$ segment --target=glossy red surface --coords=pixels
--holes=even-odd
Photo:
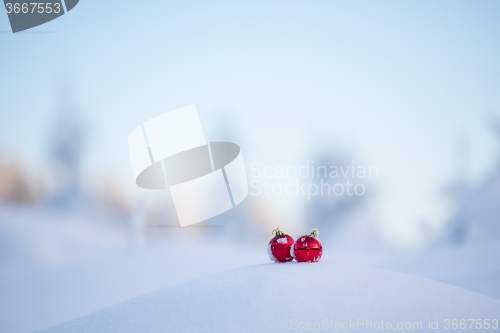
[[[316,262],[321,258],[323,249],[321,244],[319,240],[314,237],[310,236],[301,236],[295,241],[293,250],[293,254],[296,260],[300,262]]]
[[[293,238],[291,236],[283,234],[284,235],[278,235],[271,239],[268,245],[270,259],[276,262],[288,262],[293,260],[291,253],[291,248],[294,242]]]

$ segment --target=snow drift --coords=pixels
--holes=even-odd
[[[355,321],[357,331],[372,330],[383,322],[385,329],[392,327],[391,331],[406,331],[399,327],[410,324],[420,331],[431,331],[428,324],[438,325],[439,331],[445,328],[446,320],[477,318],[493,320],[500,317],[500,301],[439,282],[395,272],[368,267],[322,261],[314,264],[301,263],[269,264],[257,265],[210,275],[171,286],[118,304],[62,324],[47,329],[42,332],[236,332],[280,332],[303,328],[316,323],[316,329],[333,329],[340,324],[349,323],[349,329]],[[466,328],[460,331],[468,331],[469,321]]]

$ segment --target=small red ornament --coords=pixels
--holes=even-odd
[[[299,236],[295,241],[292,247],[291,255],[292,254],[298,262],[317,262],[321,258],[323,249],[322,250],[322,245],[318,238],[318,233],[317,229],[312,229],[311,233],[308,235]]]
[[[268,245],[268,254],[271,260],[275,262],[288,262],[293,260],[293,256],[291,254],[291,248],[294,241],[292,237],[288,235],[283,233],[283,232],[280,228],[276,228],[278,229],[273,230],[273,235],[276,235],[270,241]]]

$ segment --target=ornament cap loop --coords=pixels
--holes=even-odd
[[[275,236],[283,235],[284,234],[281,228],[278,227],[272,231],[272,234]]]
[[[310,236],[315,237],[315,238],[318,237],[319,232],[318,231],[316,228],[313,228],[310,233]]]

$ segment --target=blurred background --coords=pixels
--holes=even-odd
[[[211,2],[131,1],[109,2],[82,0],[75,9],[55,21],[12,35],[6,13],[0,15],[0,332],[28,332],[50,326],[124,300],[196,276],[237,267],[268,262],[266,247],[277,225],[292,236],[307,233],[316,226],[325,247],[324,259],[370,265],[431,278],[500,299],[500,43],[500,3],[493,1],[404,1],[287,1]],[[255,190],[237,208],[190,228],[180,228],[168,190],[144,190],[135,186],[128,154],[127,137],[136,126],[158,115],[191,104],[196,104],[207,140],[236,142],[241,147],[250,181],[273,184],[321,184],[321,177],[265,176],[262,171],[311,164],[330,167],[376,166],[378,175],[361,179],[349,176],[325,180],[332,185],[349,181],[364,184],[364,196],[257,194]]]

